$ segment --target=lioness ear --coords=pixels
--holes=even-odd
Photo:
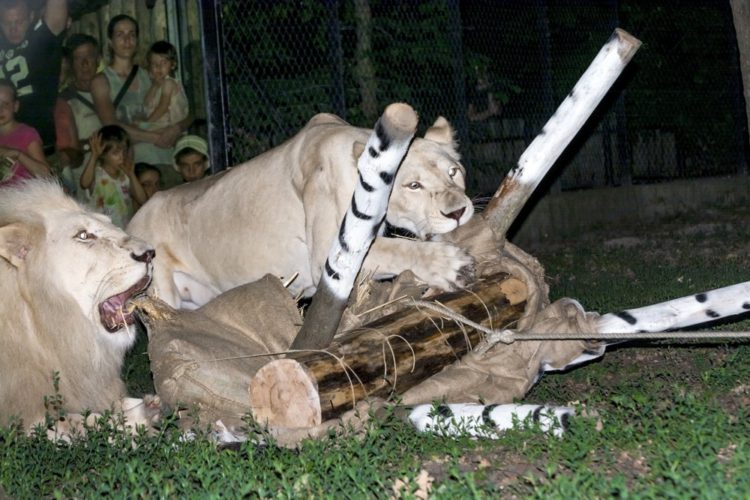
[[[358,160],[362,153],[364,152],[366,144],[361,142],[354,142],[353,147],[352,153],[355,160],[355,161]]]
[[[0,256],[6,260],[15,267],[20,267],[23,263],[31,247],[31,241],[29,229],[25,225],[18,223],[13,223],[0,228]]]
[[[455,149],[457,148],[457,144],[455,140],[455,132],[446,118],[439,116],[430,128],[425,132],[425,139],[442,144],[448,145]]]
[[[457,150],[458,144],[455,138],[455,132],[454,130],[446,118],[440,116],[426,132],[424,137],[428,140],[441,144],[450,148],[450,154],[456,161],[460,161],[460,155]]]

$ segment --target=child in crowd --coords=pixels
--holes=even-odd
[[[202,178],[209,169],[208,150],[207,142],[203,138],[193,135],[187,135],[180,138],[175,145],[174,162],[174,167],[180,174],[185,182],[190,182]]]
[[[161,171],[155,166],[148,163],[141,162],[136,164],[135,165],[135,173],[145,192],[147,199],[149,199],[157,192],[161,190]]]
[[[50,169],[44,155],[41,138],[38,132],[33,127],[17,121],[15,117],[19,109],[19,103],[15,86],[8,80],[0,79],[0,186],[4,185],[13,184],[32,177],[45,177],[50,175]]]
[[[187,117],[189,113],[189,107],[186,95],[183,87],[174,77],[177,64],[177,53],[175,47],[167,41],[159,41],[154,43],[148,51],[147,58],[152,85],[144,97],[144,108],[145,120],[140,122],[141,128],[150,129],[162,128],[179,122]]]
[[[94,209],[109,216],[114,224],[124,228],[134,212],[133,202],[143,205],[147,200],[146,194],[135,173],[135,169],[130,150],[130,140],[125,130],[117,125],[108,125],[103,127],[89,139],[91,153],[81,174],[80,181],[80,187],[89,192],[91,203]]]

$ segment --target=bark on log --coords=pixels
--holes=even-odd
[[[248,393],[256,421],[279,427],[308,427],[311,421],[321,421],[333,418],[352,408],[357,401],[367,397],[387,397],[406,390],[458,360],[481,341],[483,334],[470,327],[459,324],[435,311],[415,306],[384,317],[356,331],[337,337],[332,345],[324,351],[297,352],[287,355],[286,359],[270,362],[254,376]],[[477,323],[497,329],[512,326],[524,312],[526,302],[526,285],[519,280],[503,273],[486,277],[468,291],[452,292],[435,297],[435,301]],[[289,405],[289,401],[316,401],[303,411]],[[320,411],[320,419],[310,419],[310,413]],[[276,369],[275,364],[285,364]]]

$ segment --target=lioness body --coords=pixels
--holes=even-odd
[[[142,241],[128,236],[103,216],[89,212],[65,195],[56,183],[36,180],[28,182],[20,188],[0,189],[0,355],[0,426],[19,416],[27,428],[45,420],[44,398],[55,394],[52,374],[59,373],[59,393],[63,399],[59,409],[69,412],[117,410],[126,391],[120,375],[125,353],[136,339],[132,315],[127,312],[125,303],[133,294],[144,290],[149,283],[153,250]],[[48,408],[53,415],[56,409]]]
[[[192,307],[204,304],[220,293],[271,273],[284,280],[297,276],[289,287],[292,294],[309,296],[313,293],[332,242],[350,202],[357,180],[356,161],[371,131],[351,126],[333,115],[322,114],[316,116],[295,136],[283,144],[241,165],[215,176],[158,193],[134,216],[127,231],[153,244],[156,250],[153,292],[174,307]],[[464,192],[464,171],[454,147],[452,128],[441,117],[423,138],[416,138],[396,177],[387,217],[389,223],[408,230],[425,239],[451,230],[467,221],[473,213],[473,206]],[[447,288],[461,284],[462,273],[472,261],[463,251],[448,243],[387,238],[377,238],[364,264],[364,270],[382,275],[397,274],[409,268],[429,284]]]

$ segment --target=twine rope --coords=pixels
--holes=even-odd
[[[750,338],[750,331],[700,331],[644,332],[640,333],[630,332],[600,332],[590,333],[580,332],[566,333],[544,332],[518,332],[508,329],[501,330],[489,328],[475,322],[439,303],[419,300],[412,300],[413,305],[430,309],[455,321],[469,326],[486,334],[486,342],[491,346],[498,343],[511,344],[517,341],[563,340],[625,340],[648,339],[688,339],[692,340],[713,339],[745,339]]]

